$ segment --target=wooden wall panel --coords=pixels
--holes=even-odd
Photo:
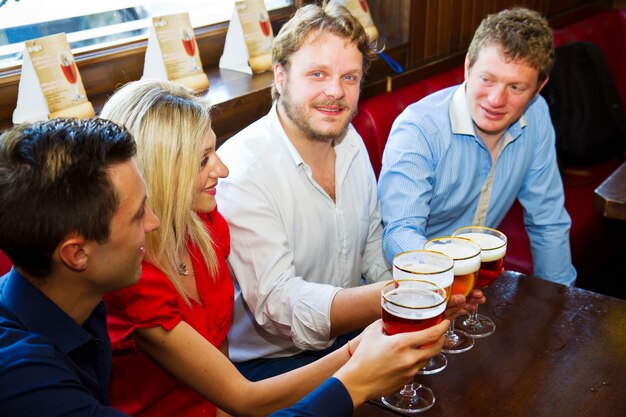
[[[382,0],[369,0],[370,11],[381,36],[382,43],[390,43],[405,42],[408,38],[410,21],[406,17],[405,11],[410,10],[410,0],[395,0],[393,6],[390,6],[388,1]]]
[[[517,6],[526,7],[538,11],[549,19],[558,17],[562,15],[573,14],[603,7],[610,7],[612,2],[607,0],[456,0],[416,0],[410,3],[410,9],[406,14],[406,19],[410,20],[409,46],[407,68],[415,68],[446,57],[456,55],[461,51],[465,51],[471,41],[474,32],[484,17],[491,13],[495,13],[503,9]]]

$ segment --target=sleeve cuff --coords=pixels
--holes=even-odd
[[[352,416],[354,411],[351,397],[342,382],[332,376],[316,389],[300,401],[290,408],[284,409],[271,414],[272,417],[302,416],[315,417],[348,417]]]
[[[303,350],[317,350],[324,349],[331,345],[334,341],[330,336],[331,327],[330,318],[330,313],[332,302],[336,294],[341,288],[323,284],[316,284],[314,290],[305,287],[304,289],[307,293],[301,293],[294,304],[293,309],[292,327],[290,336],[294,342],[295,346]]]

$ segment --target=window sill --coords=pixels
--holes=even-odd
[[[213,27],[213,36],[206,38],[205,50],[210,48],[213,64],[205,66],[210,85],[208,94],[216,108],[213,112],[213,127],[218,138],[218,146],[231,136],[267,113],[271,105],[271,86],[273,82],[273,74],[270,70],[260,74],[251,75],[235,71],[220,69],[216,64],[222,52],[223,44],[216,48],[208,44],[218,43],[217,30]],[[95,52],[89,55],[83,55],[77,60],[88,96],[97,113],[119,85],[128,81],[141,78],[146,41],[118,47],[113,51],[109,50],[106,54]],[[12,114],[16,104],[20,72],[20,68],[13,68],[0,74],[0,130],[4,131],[12,126]],[[392,72],[381,58],[373,63],[367,76],[362,96],[371,96],[385,91],[387,78]],[[406,42],[388,40],[385,52],[399,62],[405,62],[407,47]],[[224,25],[222,34],[224,37],[227,29]]]

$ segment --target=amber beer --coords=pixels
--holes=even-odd
[[[474,287],[475,282],[477,278],[480,266],[480,256],[476,256],[476,251],[470,247],[467,246],[464,242],[457,239],[451,239],[448,243],[439,245],[435,248],[430,248],[442,252],[454,259],[454,279],[451,292],[453,294],[461,294],[467,297]],[[474,244],[471,241],[469,243]]]
[[[481,246],[481,264],[478,277],[474,288],[484,288],[490,285],[504,270],[504,263],[507,246],[506,237],[500,232],[486,228],[484,232],[478,231],[482,229],[469,227],[467,233],[462,229],[455,235],[467,238],[476,242]]]
[[[480,268],[477,280],[475,284],[475,288],[483,288],[489,286],[504,270],[504,261],[507,245],[507,237],[501,232],[495,229],[483,226],[467,226],[457,229],[452,236],[469,239],[479,245],[481,249],[481,259]],[[487,337],[495,332],[495,323],[488,317],[478,313],[478,304],[476,304],[476,308],[471,314],[457,318],[456,325],[462,331],[475,338]]]
[[[443,319],[446,306],[446,292],[441,288],[431,282],[418,280],[402,280],[389,282],[383,289],[381,302],[382,308],[383,332],[388,335],[423,330],[440,323]]]
[[[454,279],[451,292],[454,294],[461,294],[467,297],[473,288],[477,277],[481,259],[480,255],[481,251],[480,246],[472,240],[461,237],[453,237],[448,236],[431,239],[424,244],[424,249],[443,253],[454,259]]]

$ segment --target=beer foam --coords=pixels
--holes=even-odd
[[[385,294],[385,298],[391,302],[382,301],[382,306],[386,311],[395,316],[400,318],[413,320],[418,319],[426,319],[434,317],[443,313],[446,308],[445,297],[438,293],[417,288],[404,288],[400,287]],[[410,308],[401,306],[434,306],[429,308]]]
[[[401,270],[397,268],[393,268],[393,276],[394,280],[409,279],[417,279],[431,282],[445,289],[451,286],[453,282],[454,273],[453,269],[439,273],[435,273],[442,270],[440,269],[442,268],[431,265],[425,264],[418,264],[420,272],[424,273],[423,275],[419,273],[412,273]],[[411,263],[406,265],[400,266],[400,268],[407,270],[413,270]]]
[[[498,260],[505,256],[507,246],[506,242],[499,237],[494,235],[483,233],[472,232],[470,233],[464,233],[457,236],[467,238],[477,243],[481,246],[481,260],[484,262],[488,262]]]
[[[444,263],[440,260],[444,256],[440,256],[439,261],[423,261],[423,253],[417,252],[407,252],[397,256],[394,260],[393,276],[395,280],[408,279],[417,279],[431,282],[445,289],[451,286],[453,281],[453,270],[450,266],[450,262],[447,258]]]
[[[436,272],[441,271],[441,267],[438,267],[434,265],[426,263],[422,263],[412,262],[408,261],[408,262],[398,265],[399,268],[419,274],[420,273],[432,273]]]
[[[453,241],[452,242],[446,243],[438,244],[428,249],[439,251],[453,258],[454,260],[454,275],[465,275],[476,271],[480,268],[481,256],[474,256],[468,259],[462,259],[467,258],[475,254],[473,249]]]

